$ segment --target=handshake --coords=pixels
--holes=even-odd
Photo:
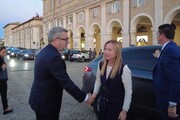
[[[94,92],[93,94],[89,93],[87,95],[88,97],[85,101],[86,104],[91,105],[94,101],[96,98],[96,94]]]

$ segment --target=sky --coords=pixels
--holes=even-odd
[[[0,0],[0,38],[4,38],[4,32],[3,27],[8,24],[14,22],[18,22],[22,23],[30,19],[36,15],[37,12],[40,15],[38,16],[42,16],[43,12],[43,1],[41,0]]]

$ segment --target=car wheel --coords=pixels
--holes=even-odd
[[[100,103],[99,98],[99,94],[98,94],[94,102],[93,103],[93,108],[96,115],[97,116],[98,116],[99,110],[99,101]]]
[[[17,56],[17,59],[19,59],[19,56]]]
[[[84,55],[81,59],[81,62],[85,62],[85,58]]]

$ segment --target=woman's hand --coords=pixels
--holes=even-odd
[[[91,95],[91,102],[92,100],[91,105],[95,100],[97,95],[94,93]]]
[[[119,115],[118,120],[126,120],[127,112],[128,111],[122,110]]]
[[[6,68],[6,64],[4,64],[1,66],[3,70],[4,69]]]

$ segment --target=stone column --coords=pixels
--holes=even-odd
[[[79,49],[80,51],[80,40],[81,36],[79,35],[73,35],[73,48],[75,49]]]
[[[130,38],[129,30],[130,26],[130,19],[129,21],[130,13],[130,5],[129,7],[130,3],[129,0],[123,0],[123,19],[122,34],[123,39],[122,42],[122,47],[127,47],[131,44],[130,41],[131,41]]]
[[[89,26],[89,9],[86,9],[85,11],[84,20],[86,21],[85,24],[85,49],[89,50],[89,44],[90,44],[89,40],[88,36],[89,37],[88,35],[90,27]]]
[[[63,19],[63,27],[66,28],[66,16],[64,16]]]
[[[136,45],[136,41],[137,43],[136,38],[136,30],[132,30],[130,31],[131,37],[131,39],[130,42],[131,40],[130,44],[132,45]]]
[[[108,32],[110,33],[106,33],[105,36],[105,38],[103,46],[104,46],[104,44],[108,41],[112,39],[112,33]]]
[[[155,28],[152,27],[151,29],[152,33],[152,45],[157,45],[158,44],[157,41],[157,30],[156,32]]]
[[[98,47],[101,47],[97,50],[102,49],[103,48],[106,41],[106,3],[104,2],[101,6],[101,27],[102,25],[101,34],[101,44],[99,45],[102,45]],[[112,35],[112,34],[111,33],[111,35]],[[98,52],[99,52],[100,51],[98,51]]]
[[[94,34],[90,34],[89,33],[88,38],[87,42],[88,40],[88,45],[86,49],[89,50],[89,48],[92,48],[93,50],[94,46]]]
[[[73,38],[73,48],[76,48],[80,49],[80,37],[82,36],[78,35],[77,36],[76,25],[76,13],[73,13],[73,24],[72,22],[73,26],[73,36],[75,36],[75,39]],[[78,45],[76,47],[74,45]]]
[[[163,24],[163,0],[155,0],[155,21],[154,32],[157,33],[159,25]],[[157,38],[154,36],[152,37],[156,39],[153,39],[153,45],[157,45],[158,43],[157,42]]]

